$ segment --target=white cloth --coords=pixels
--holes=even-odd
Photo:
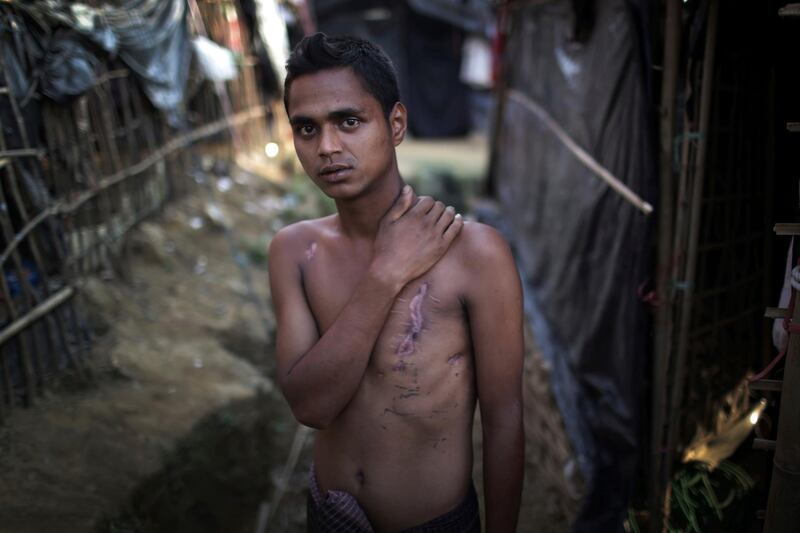
[[[787,253],[784,281],[780,295],[778,304],[780,308],[787,308],[790,300],[792,287],[796,290],[800,291],[800,269],[797,267],[792,268],[793,238],[791,239]],[[773,323],[772,334],[773,344],[778,351],[784,351],[788,344],[788,333],[783,326],[783,319],[775,319]]]

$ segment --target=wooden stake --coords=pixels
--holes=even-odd
[[[641,198],[598,162],[572,139],[569,135],[549,114],[545,109],[522,93],[515,89],[509,89],[506,94],[508,98],[515,101],[536,115],[576,157],[610,187],[627,201],[646,215],[652,214],[653,206]]]
[[[270,502],[262,502],[259,508],[259,513],[255,533],[266,533],[270,515],[274,516],[278,508],[298,459],[304,443],[311,431],[308,427],[298,424],[290,451],[277,487],[272,499]]]
[[[672,247],[675,188],[673,168],[675,104],[680,56],[682,0],[668,0],[666,5],[664,53],[660,116],[659,193],[658,248],[657,283],[656,292],[659,302],[656,312],[654,355],[652,373],[651,418],[649,484],[649,501],[651,532],[660,531],[663,518],[662,513],[665,490],[669,480],[662,477],[664,426],[667,404],[667,376],[672,334],[672,300],[669,293],[668,283],[673,273],[673,259],[674,251]]]

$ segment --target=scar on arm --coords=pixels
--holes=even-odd
[[[317,248],[318,246],[316,242],[311,242],[309,246],[307,248],[305,252],[306,260],[310,262],[314,257],[316,254]]]
[[[423,328],[424,319],[422,309],[424,301],[429,289],[429,283],[425,282],[420,287],[417,293],[412,299],[409,305],[410,315],[410,322],[405,336],[396,349],[396,354],[402,356],[407,356],[413,354],[416,349],[416,341],[421,333]]]

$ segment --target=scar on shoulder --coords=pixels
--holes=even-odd
[[[310,244],[305,251],[306,261],[310,261],[315,257],[317,250],[318,246],[316,242],[311,242]]]

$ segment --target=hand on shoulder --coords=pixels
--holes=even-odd
[[[406,186],[393,205],[382,219],[375,240],[372,270],[387,278],[394,284],[400,287],[428,271],[448,250],[460,232],[463,225],[462,217],[452,208],[425,196],[416,198],[410,187]]]

